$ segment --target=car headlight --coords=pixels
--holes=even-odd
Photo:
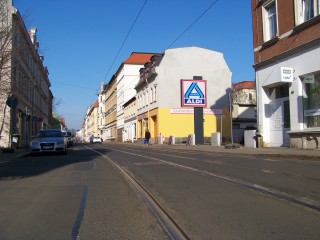
[[[64,144],[64,141],[60,140],[62,141],[58,141],[57,144]]]

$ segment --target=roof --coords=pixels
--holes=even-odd
[[[127,64],[140,64],[144,65],[145,63],[149,62],[151,57],[158,54],[154,53],[144,53],[134,52],[122,63]]]
[[[244,82],[234,83],[232,86],[234,91],[235,90],[250,89],[256,89],[256,82],[254,81],[242,81]]]
[[[99,107],[99,103],[97,99],[93,105],[93,108],[95,108]]]

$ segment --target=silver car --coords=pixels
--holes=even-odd
[[[64,136],[61,130],[51,129],[49,130],[41,130],[36,137],[32,139],[30,143],[32,153],[33,152],[61,152],[65,154],[67,153],[67,140]]]

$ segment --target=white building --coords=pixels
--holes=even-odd
[[[304,0],[260,1],[252,0],[255,66],[256,74],[258,121],[258,127],[263,138],[264,146],[269,147],[289,146],[296,148],[318,148],[320,137],[320,63],[319,59],[320,53],[320,0],[310,1]]]
[[[125,60],[121,65],[115,75],[117,83],[117,141],[122,142],[127,140],[124,136],[125,127],[124,114],[124,105],[136,95],[135,87],[139,80],[140,75],[139,74],[139,70],[143,67],[146,62],[150,61],[150,59],[155,53],[147,53],[133,52],[128,59]]]
[[[222,136],[230,139],[230,118],[228,97],[228,93],[231,92],[231,78],[232,74],[226,62],[222,53],[198,47],[184,47],[182,48],[167,49],[161,56],[155,56],[145,66],[140,72],[140,81],[136,87],[137,91],[136,99],[137,111],[137,133],[139,141],[143,140],[145,132],[148,128],[152,137],[151,142],[157,143],[160,134],[168,139],[171,135],[175,136],[177,141],[181,141],[189,135],[195,133],[194,109],[196,104],[185,105],[184,86],[192,82],[189,87],[190,91],[190,95],[199,95],[199,91],[204,95],[206,100],[202,106],[203,114],[201,121],[204,137],[208,139],[215,132],[222,132]],[[220,129],[220,122],[217,118],[217,115],[224,115],[223,129]]]

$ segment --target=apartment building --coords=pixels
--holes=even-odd
[[[100,101],[96,100],[93,105],[88,108],[87,113],[85,119],[85,141],[89,142],[91,136],[100,136],[100,132],[98,128],[98,121],[99,117],[98,116],[99,102]]]
[[[231,93],[231,78],[232,74],[224,59],[223,54],[215,51],[197,47],[186,47],[182,48],[168,49],[161,55],[156,55],[151,58],[150,62],[146,63],[140,71],[140,79],[136,87],[137,92],[136,96],[137,116],[137,138],[142,140],[147,128],[151,133],[151,142],[157,143],[160,135],[167,137],[174,136],[177,142],[182,141],[195,132],[195,120],[194,115],[196,107],[203,109],[203,114],[200,118],[203,129],[203,134],[205,138],[210,138],[211,133],[222,131],[222,135],[230,140],[230,128],[229,93]],[[223,129],[220,129],[220,122],[217,116],[224,115],[223,125]]]
[[[126,142],[133,142],[137,141],[137,116],[136,97],[134,97],[128,101],[123,105],[124,111],[124,131],[123,135],[125,143]]]
[[[115,141],[117,138],[117,83],[115,75],[113,75],[108,84],[104,84],[103,83],[102,90],[99,94],[99,112],[99,120],[100,124],[99,125],[100,135],[104,142],[105,141]]]
[[[0,77],[1,81],[0,88],[0,114],[1,130],[0,147],[6,147],[11,146],[14,142],[15,147],[22,147],[27,146],[30,140],[31,136],[36,134],[38,130],[48,128],[51,121],[52,113],[52,102],[53,96],[50,90],[51,84],[48,77],[49,73],[43,62],[44,58],[39,52],[39,43],[37,39],[37,29],[33,28],[28,32],[25,27],[24,22],[18,10],[12,4],[12,0],[5,0],[0,2],[0,28],[1,36],[0,40],[1,48],[1,54]]]
[[[139,70],[143,67],[145,63],[150,61],[150,58],[156,53],[133,52],[120,66],[117,71],[115,75],[117,83],[117,141],[122,142],[126,140],[124,137],[124,104],[131,99],[136,95],[136,91],[135,87],[138,82],[140,77],[139,74]]]
[[[233,134],[233,138],[234,142],[244,144],[244,130],[250,130],[256,129],[257,123],[256,100],[256,85],[255,81],[243,81],[236,83],[232,84],[232,90],[233,88],[232,97],[232,106]]]
[[[258,121],[258,128],[263,138],[264,147],[290,146],[296,148],[317,148],[320,135],[320,63],[319,59],[320,53],[320,0],[252,0],[252,11],[254,43],[254,65],[256,73]]]

